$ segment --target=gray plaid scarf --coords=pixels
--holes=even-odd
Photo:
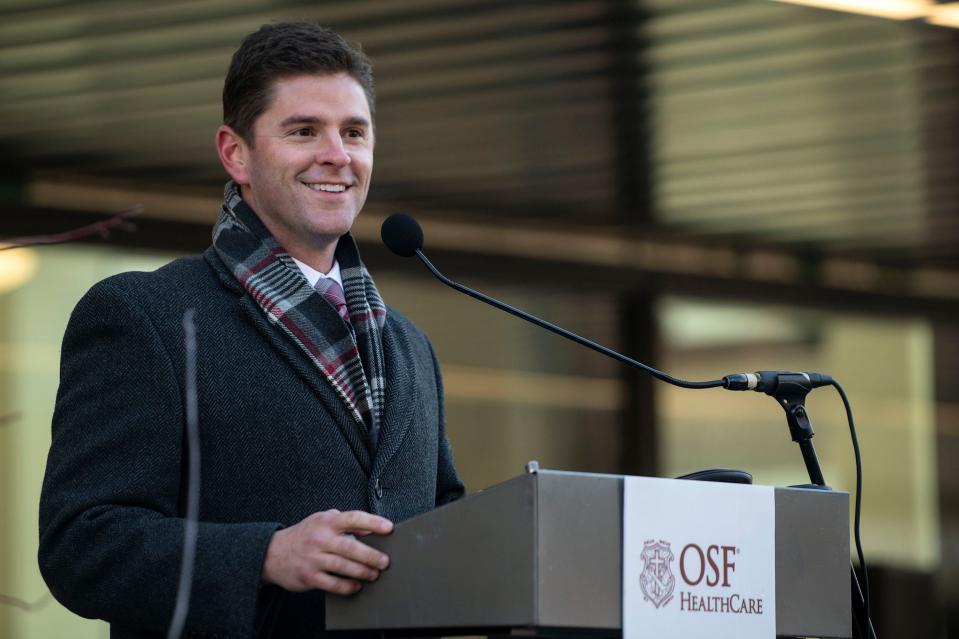
[[[219,218],[213,230],[213,245],[220,258],[265,314],[269,322],[286,335],[307,355],[349,408],[356,422],[368,431],[370,450],[375,449],[382,418],[385,394],[385,369],[382,344],[382,332],[386,316],[386,308],[369,273],[361,262],[357,246],[350,233],[340,237],[335,256],[340,265],[344,292],[353,330],[344,322],[335,309],[312,288],[293,260],[272,236],[254,212],[242,199],[237,185],[231,180],[225,187],[225,197]]]

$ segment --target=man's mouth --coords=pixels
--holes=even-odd
[[[349,187],[348,185],[331,183],[304,183],[306,186],[315,191],[320,191],[324,192],[337,193],[346,191]]]

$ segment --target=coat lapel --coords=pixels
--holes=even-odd
[[[205,255],[206,259],[218,276],[222,284],[237,294],[240,311],[258,329],[261,334],[288,363],[295,372],[314,390],[365,472],[369,474],[372,466],[368,440],[362,426],[356,423],[347,404],[335,391],[327,378],[321,373],[300,348],[289,339],[276,327],[270,324],[263,312],[231,274],[225,268],[211,248]],[[329,312],[336,314],[331,307]]]
[[[373,474],[379,476],[388,465],[399,448],[410,429],[419,392],[417,372],[408,335],[402,327],[388,316],[383,331],[383,345],[385,364],[385,404],[379,439],[373,462]]]

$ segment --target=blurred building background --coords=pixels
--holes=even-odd
[[[917,17],[956,8],[929,2],[864,2],[867,7],[919,6],[897,20],[763,0],[589,0],[562,2],[499,0],[199,0],[153,3],[131,0],[0,0],[0,237],[54,233],[92,223],[139,204],[138,230],[83,243],[0,252],[0,637],[107,637],[107,625],[74,616],[51,599],[36,567],[37,506],[58,379],[59,344],[71,308],[91,284],[113,272],[153,269],[173,257],[206,248],[225,179],[212,144],[225,68],[241,37],[267,21],[318,20],[364,46],[374,62],[378,82],[376,171],[370,200],[354,231],[385,298],[430,332],[445,369],[449,428],[459,467],[472,492],[518,474],[530,458],[547,468],[671,476],[707,467],[728,466],[750,470],[759,484],[804,484],[803,462],[773,401],[764,396],[674,389],[445,289],[413,261],[393,257],[377,243],[379,223],[392,211],[411,211],[425,227],[428,254],[448,275],[684,378],[703,379],[762,368],[827,371],[844,384],[853,403],[865,466],[863,540],[870,565],[876,626],[881,637],[959,637],[959,145],[959,31]],[[854,489],[853,455],[839,397],[823,388],[808,401],[825,476],[836,489]]]

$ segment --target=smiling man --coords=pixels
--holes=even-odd
[[[462,496],[445,432],[441,381],[435,355],[425,335],[382,301],[349,232],[370,190],[375,142],[372,75],[368,59],[332,31],[305,23],[268,24],[246,38],[232,59],[223,90],[224,122],[216,133],[216,150],[230,178],[211,246],[202,256],[180,259],[152,273],[125,273],[98,283],[76,306],[64,339],[60,382],[40,511],[40,568],[54,596],[77,614],[110,621],[112,637],[162,637],[172,617],[184,535],[186,456],[184,430],[184,351],[181,319],[186,309],[196,309],[201,456],[200,521],[187,636],[316,637],[323,629],[324,596],[351,595],[386,569],[390,559],[357,539],[369,534],[389,534],[394,523]]]
[[[327,75],[297,75],[279,79],[273,84],[269,106],[249,127],[227,112],[226,123],[217,132],[217,147],[223,165],[240,188],[241,195],[280,244],[293,256],[326,272],[331,268],[334,250],[340,237],[349,231],[367,196],[372,172],[374,140],[371,112],[367,95],[357,80],[346,72]]]

